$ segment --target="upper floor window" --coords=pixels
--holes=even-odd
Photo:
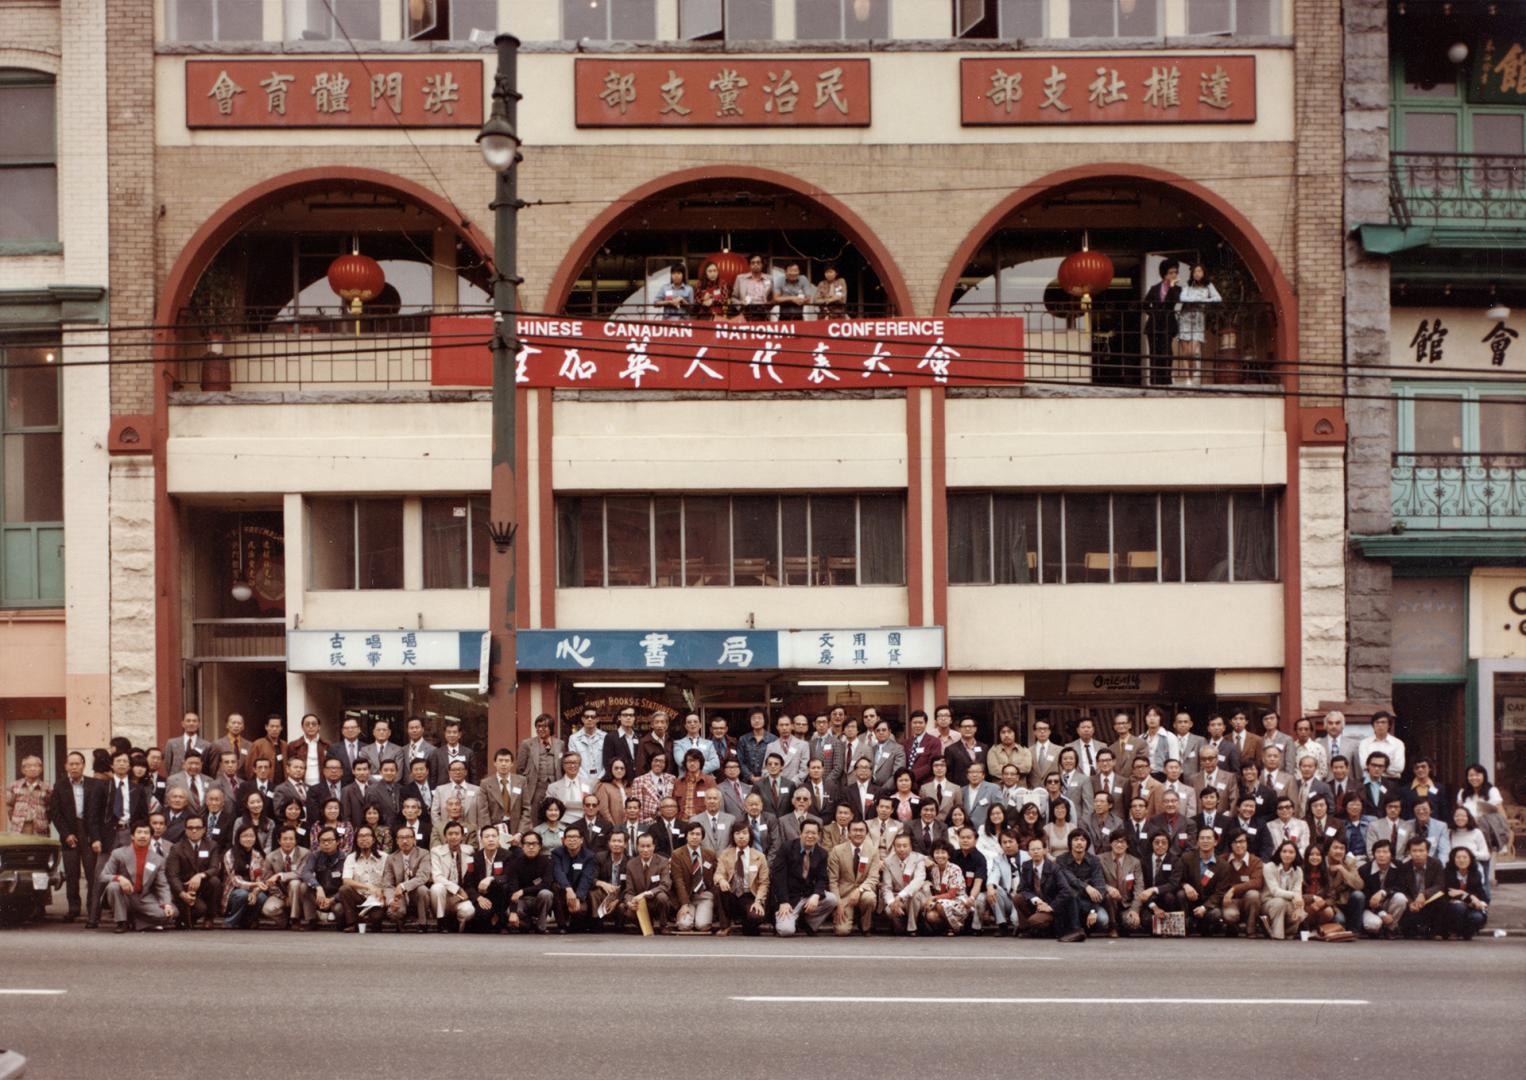
[[[422,499],[423,536],[423,588],[430,589],[488,588],[489,583],[489,559],[493,546],[488,532],[489,498],[483,495],[432,497]]]
[[[1070,0],[1070,18],[1069,37],[1076,38],[1155,37],[1160,33],[1160,0]]]
[[[1433,384],[1424,386],[1395,386],[1399,398],[1395,412],[1396,448],[1401,454],[1412,454],[1423,463],[1434,465],[1452,464],[1465,455],[1508,456],[1526,463],[1526,396],[1502,386],[1456,384],[1440,386]]]
[[[0,440],[0,570],[0,606],[61,603],[63,595],[63,458],[60,373],[56,364],[60,349],[56,343],[25,345],[0,342]]]
[[[166,23],[169,39],[175,41],[254,41],[263,39],[263,0],[169,0],[166,12]]]
[[[1268,493],[1219,491],[1202,493],[953,493],[948,500],[949,584],[1270,581],[1277,579],[1276,497]]]
[[[719,39],[731,41],[774,40],[774,0],[680,0],[679,35],[686,40]]]
[[[954,15],[954,32],[956,37],[1010,39],[1041,38],[1045,36],[1045,13],[1048,0],[955,0]]]
[[[1272,35],[1280,33],[1281,23],[1277,0],[1187,0],[1187,33],[1194,35],[1223,34],[1252,35]]]
[[[411,40],[444,40],[469,41],[474,31],[481,31],[486,34],[495,34],[498,26],[498,0],[409,0],[404,5],[404,38]]]
[[[342,41],[346,39],[375,41],[382,37],[379,0],[285,0],[285,39],[290,40],[329,40]]]
[[[596,41],[642,41],[655,40],[657,36],[656,17],[656,0],[561,0],[562,18],[562,39],[576,41],[586,38]]]
[[[890,34],[890,0],[795,0],[796,38],[800,40],[859,40],[888,38]]]
[[[56,247],[59,237],[56,132],[56,91],[53,76],[39,71],[0,68],[0,253],[44,250]]]
[[[403,589],[403,500],[399,498],[361,499],[316,498],[309,500],[309,588],[317,590],[364,589]]]
[[[818,586],[899,585],[904,583],[904,498],[898,494],[782,496],[764,495],[645,496],[639,495],[564,497],[557,499],[559,585],[563,587],[650,586],[668,587],[813,585]]]

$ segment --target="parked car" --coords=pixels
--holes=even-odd
[[[62,886],[61,842],[52,837],[0,833],[0,925],[16,925],[41,918],[50,903],[53,889]]]

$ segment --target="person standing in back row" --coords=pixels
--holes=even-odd
[[[1164,259],[1159,265],[1160,280],[1149,288],[1143,306],[1148,322],[1149,362],[1147,384],[1155,386],[1170,385],[1173,343],[1178,335],[1178,320],[1176,309],[1180,299],[1181,289],[1178,284],[1179,264],[1176,259]]]

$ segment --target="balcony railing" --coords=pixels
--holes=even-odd
[[[488,333],[431,336],[431,315],[483,314],[482,309],[416,308],[393,313],[352,316],[333,314],[293,316],[246,308],[226,313],[183,312],[177,389],[252,391],[439,388],[432,380],[432,348],[483,349]],[[1152,356],[1151,313],[1142,303],[1100,300],[1089,308],[1068,300],[1045,303],[956,304],[950,317],[1020,317],[1024,320],[1025,378],[1035,386],[1058,384],[1133,386],[1149,383],[1152,366],[1170,369],[1172,356]],[[1270,302],[1221,302],[1175,313],[1185,326],[1199,317],[1203,332],[1198,366],[1200,383],[1217,385],[1277,383],[1280,377],[1274,350],[1276,315]],[[664,320],[668,309],[626,305],[613,312],[591,313],[568,306],[565,315],[612,320]],[[850,304],[843,315],[806,306],[802,318],[842,317],[869,318],[894,314],[888,308]],[[207,378],[214,367],[225,367],[226,384]],[[949,330],[949,343],[958,347],[958,327]],[[1181,384],[1185,357],[1174,359]],[[727,312],[728,318],[743,319],[742,313]],[[1173,337],[1172,351],[1181,347]]]
[[[1035,303],[956,304],[950,314],[957,316],[1021,315],[1025,324],[1025,378],[1034,384],[1069,383],[1101,385],[1139,385],[1148,381],[1151,364],[1171,366],[1172,360],[1152,357],[1151,312],[1143,303],[1098,300],[1088,310],[1075,301]],[[1180,310],[1176,316],[1188,326],[1201,315],[1203,334],[1198,364],[1202,384],[1270,384],[1281,379],[1275,363],[1275,310],[1267,301],[1202,304],[1200,311]],[[1186,357],[1174,360],[1180,373]],[[1182,348],[1173,339],[1172,350]]]
[[[1395,152],[1390,156],[1390,202],[1394,222],[1400,226],[1448,225],[1474,227],[1489,225],[1526,226],[1526,156],[1447,153]]]
[[[241,308],[225,311],[185,310],[180,317],[181,359],[176,373],[178,388],[211,388],[207,383],[207,358],[216,348],[227,363],[231,386],[242,391],[313,388],[332,389],[427,389],[431,387],[431,315],[458,313],[452,308],[410,307],[395,312],[362,314],[359,318],[337,313],[291,315],[269,309]]]
[[[1396,453],[1393,458],[1391,483],[1393,518],[1409,530],[1503,530],[1526,529],[1526,452],[1513,454],[1436,454]]]
[[[268,618],[193,619],[193,661],[284,662],[286,654],[285,618],[281,617]]]

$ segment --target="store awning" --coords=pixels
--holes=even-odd
[[[882,627],[808,630],[766,630],[748,629],[692,630],[640,628],[627,630],[587,629],[523,630],[517,634],[518,669],[532,671],[701,671],[771,670],[836,671],[942,668],[944,661],[944,631],[942,627]]]

